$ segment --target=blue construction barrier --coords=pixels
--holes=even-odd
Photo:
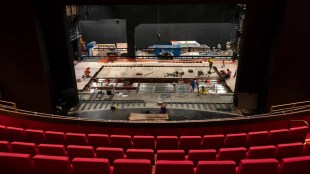
[[[155,56],[157,56],[161,55],[165,53],[172,53],[173,56],[180,56],[181,54],[181,45],[153,45],[154,51]]]

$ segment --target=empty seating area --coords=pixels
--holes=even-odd
[[[130,174],[130,173],[161,174],[181,173],[188,174],[231,173],[235,174],[260,173],[271,173],[283,174],[295,167],[299,167],[298,171],[304,172],[300,164],[310,164],[310,143],[304,143],[309,128],[305,126],[286,129],[230,134],[205,135],[187,136],[167,136],[123,135],[89,134],[25,129],[14,127],[0,126],[0,161],[5,161],[1,166],[5,171],[1,173],[51,173],[87,173],[91,170],[91,173]],[[10,162],[16,160],[21,164],[21,168],[14,168]],[[129,171],[128,166],[131,166]]]
[[[199,136],[201,135],[191,136],[158,136],[124,135],[91,134],[65,132],[45,131],[41,130],[25,129],[14,127],[6,127],[0,125],[0,141],[10,141],[27,142],[37,144],[54,144],[63,145],[92,146],[93,148],[102,147],[114,147],[121,148],[125,151],[128,149],[152,149],[156,151],[159,150],[174,150],[179,149],[184,150],[187,155],[189,150],[208,149],[216,149],[217,151],[221,148],[226,148],[245,147],[273,145],[289,143],[304,142],[310,127],[304,126],[296,127],[288,129],[284,129],[265,131],[243,133],[207,135]]]
[[[112,166],[107,158],[87,158],[77,157],[70,160],[70,158],[66,156],[59,156],[37,155],[32,157],[28,154],[0,152],[0,172],[6,174],[12,173],[17,174],[53,174],[57,173],[62,174],[85,174],[89,173],[96,174],[168,174],[176,173],[183,174],[259,174],[291,174],[295,173],[302,174],[307,174],[310,163],[310,156],[292,157],[279,160],[273,158],[261,159],[242,159],[238,165],[235,161],[229,160],[218,161],[210,160],[199,161],[196,166],[191,160],[158,160],[155,165],[152,165],[151,161],[147,159],[116,159]]]

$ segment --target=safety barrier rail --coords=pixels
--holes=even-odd
[[[232,114],[236,116],[236,117],[229,118],[225,118],[221,119],[221,121],[228,120],[246,120],[254,118],[266,118],[272,116],[281,116],[285,113],[291,113],[289,114],[295,113],[299,113],[310,112],[310,105],[305,105],[299,106],[299,105],[307,103],[309,103],[309,101],[304,101],[306,102],[299,102],[290,104],[278,105],[281,106],[292,106],[285,109],[274,109],[278,107],[279,106],[275,106],[271,107],[273,108],[272,112],[264,114],[255,115],[247,116],[243,116],[241,117],[236,114]],[[1,101],[0,99],[0,110],[12,111],[20,113],[28,114],[33,116],[46,117],[55,117],[68,120],[83,120],[87,121],[108,122],[130,122],[132,123],[136,121],[120,120],[108,120],[94,119],[78,118],[65,116],[50,114],[31,111],[24,110],[20,109],[17,108],[15,103],[6,101]],[[203,122],[214,121],[214,119],[209,119],[211,120],[193,120],[177,121],[180,122]],[[166,121],[169,122],[177,122],[175,121]],[[154,123],[151,121],[147,121],[145,122],[150,122]],[[304,124],[308,125],[307,123]]]
[[[17,111],[17,108],[15,103],[6,101],[0,100],[0,110],[1,108],[5,109]]]
[[[298,102],[286,104],[271,106],[270,113],[279,112],[290,112],[299,111],[305,109],[309,109],[310,105],[310,101],[305,101],[301,102]]]

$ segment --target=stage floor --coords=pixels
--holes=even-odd
[[[145,108],[143,109],[158,107],[156,102],[161,101],[166,103],[168,109],[186,109],[206,111],[222,111],[232,109],[233,101],[233,93],[227,93],[223,86],[217,84],[218,75],[215,73],[211,73],[211,75],[206,75],[209,70],[209,65],[207,62],[197,63],[178,63],[156,62],[127,62],[101,63],[103,62],[80,62],[75,67],[77,79],[81,79],[77,84],[80,91],[80,102],[74,111],[79,112],[101,110],[109,110],[111,106],[117,105],[120,108],[126,109],[135,108]],[[171,78],[180,79],[180,77],[164,77],[168,73],[172,73],[176,71],[183,71],[185,75],[181,78],[193,79],[197,78],[197,71],[203,71],[204,75],[201,78],[200,86],[204,86],[208,88],[210,94],[197,96],[197,90],[190,92],[190,87],[189,83],[178,83],[174,86],[170,83],[156,82],[158,83],[148,83],[142,82],[132,84],[137,89],[127,89],[117,90],[115,95],[112,97],[107,95],[107,91],[105,89],[102,94],[94,88],[83,90],[85,86],[89,83],[90,78],[82,79],[83,69],[89,66],[91,69],[91,75],[94,75],[98,71],[96,78],[101,79],[120,79],[125,78],[144,79],[166,79]],[[229,68],[234,74],[237,68],[237,62],[225,61],[225,66],[223,67],[222,61],[214,61],[213,66],[217,67],[218,71],[225,70]],[[226,80],[226,83],[233,92],[235,88],[236,77],[232,77]],[[211,78],[211,84],[207,84],[201,79],[208,79]],[[193,69],[194,73],[189,73],[187,69]],[[137,72],[142,72],[143,74],[139,76],[136,75]],[[115,86],[117,84],[112,82],[109,85]],[[117,87],[123,85],[123,83],[118,83]],[[99,71],[100,67],[103,70]]]

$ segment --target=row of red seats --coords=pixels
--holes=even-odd
[[[292,142],[304,142],[308,131],[309,131],[309,127],[305,126],[287,129],[253,132],[246,133],[228,134],[225,136],[225,134],[197,136],[156,136],[158,137],[150,136],[142,136],[136,135],[132,137],[128,135],[116,135],[96,134],[68,133],[38,130],[26,129],[11,127],[0,126],[0,140],[17,141],[23,141],[32,142],[38,144],[42,143],[72,145],[91,145],[95,147],[120,147],[125,149],[132,148],[163,149],[183,149],[186,151],[190,149],[218,149],[224,147],[245,147],[267,145],[273,145]]]
[[[184,150],[158,150],[156,154],[155,154],[153,149],[128,149],[126,153],[120,148],[99,147],[95,150],[92,146],[88,146],[68,145],[66,148],[64,145],[46,144],[41,144],[37,145],[33,143],[17,142],[0,141],[0,152],[8,152],[29,154],[32,156],[39,155],[67,156],[71,159],[78,157],[95,158],[108,158],[111,165],[115,159],[148,159],[154,164],[156,160],[190,160],[196,165],[198,161],[213,160],[233,160],[238,164],[241,159],[252,159],[275,158],[281,160],[282,158],[293,157],[310,155],[310,143],[303,144],[299,142],[299,143],[278,144],[277,146],[272,145],[264,146],[254,146],[247,149],[243,147],[229,148],[221,148],[218,152],[214,149],[189,150],[188,155],[186,155]]]
[[[114,165],[110,166],[109,161],[104,158],[74,158],[71,163],[68,157],[37,155],[32,158],[29,154],[11,153],[0,152],[0,172],[6,174],[56,174],[90,174],[153,174],[215,174],[263,174],[308,174],[310,163],[310,156],[286,158],[282,159],[280,164],[278,160],[270,158],[268,159],[247,159],[241,160],[239,166],[233,161],[228,160],[222,161],[199,161],[195,168],[193,162],[184,160],[182,161],[158,160],[155,166],[155,172],[153,173],[151,162],[150,160],[140,159],[119,159],[115,160]]]

